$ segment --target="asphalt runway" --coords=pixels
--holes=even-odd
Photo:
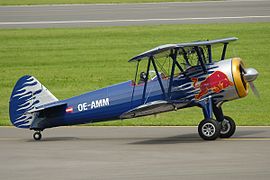
[[[214,23],[223,23],[246,22],[270,22],[270,0],[234,0],[232,1],[209,2],[169,3],[158,3],[136,4],[119,4],[79,5],[74,5],[30,6],[0,6],[0,28],[24,28],[67,27],[82,27],[105,26],[147,25],[156,24],[179,24]]]
[[[197,127],[69,127],[50,129],[43,132],[43,141],[35,141],[31,139],[32,131],[5,127],[0,127],[0,179],[41,180],[55,179],[59,180],[90,179],[126,180],[141,179],[147,180],[168,179],[190,179],[194,180],[203,179],[243,179],[247,180],[270,179],[270,127],[238,127],[237,132],[232,138],[226,140],[206,141],[200,139],[197,133]]]

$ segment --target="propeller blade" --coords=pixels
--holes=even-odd
[[[243,74],[247,73],[246,72],[246,71],[243,65],[241,63],[240,65],[240,72]]]
[[[257,98],[260,98],[260,95],[253,82],[251,82],[253,81],[249,82],[250,87],[252,90],[254,94]]]

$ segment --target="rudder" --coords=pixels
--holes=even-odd
[[[17,81],[17,82],[12,92],[10,99],[9,109],[10,119],[13,125],[19,128],[29,128],[31,125],[36,115],[36,112],[28,112],[39,106],[57,101],[59,100],[44,86],[34,77],[32,76],[27,75],[22,77]]]

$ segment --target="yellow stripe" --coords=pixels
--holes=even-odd
[[[240,69],[241,64],[243,66],[244,66],[242,60],[239,58],[233,58],[232,61],[232,70],[233,78],[238,95],[240,98],[245,97],[248,93],[248,85],[249,84],[245,83],[246,87],[246,89],[242,81]]]
[[[230,141],[270,141],[270,138],[266,137],[265,138],[261,137],[263,138],[233,138],[223,139],[221,140]]]

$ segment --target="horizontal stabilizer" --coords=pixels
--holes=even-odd
[[[67,103],[60,102],[59,104],[58,102],[56,103],[48,104],[40,106],[37,107],[27,112],[27,113],[31,113],[36,112],[47,110],[55,108],[66,107],[67,105]]]

